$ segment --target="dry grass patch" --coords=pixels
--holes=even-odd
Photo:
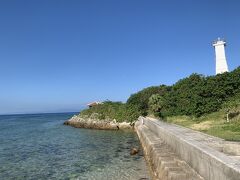
[[[205,133],[211,135],[222,138],[226,140],[235,141],[240,141],[240,122],[239,117],[236,117],[229,122],[226,121],[226,115],[224,111],[218,111],[220,112],[215,112],[198,118],[194,117],[186,116],[177,116],[167,117],[166,120],[167,122],[179,125],[190,128],[194,130],[200,131]]]
[[[205,131],[211,128],[213,124],[213,122],[211,121],[206,121],[202,122],[199,122],[201,123],[191,125],[190,128],[196,130],[201,131]]]

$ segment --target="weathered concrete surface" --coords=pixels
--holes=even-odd
[[[134,125],[144,150],[145,157],[147,161],[150,166],[154,176],[154,179],[165,180],[203,180],[191,167],[187,165],[184,161],[180,160],[179,156],[172,150],[172,148],[165,143],[162,138],[159,137],[151,131],[152,130],[145,126],[140,124],[142,123],[138,122]]]
[[[224,143],[222,139],[214,137],[182,127],[162,122],[158,120],[150,118],[146,118],[140,117],[135,126],[141,142],[148,157],[146,158],[151,157],[150,161],[152,161],[152,167],[161,158],[161,153],[158,155],[153,155],[154,150],[150,150],[153,145],[154,147],[153,149],[157,148],[158,143],[160,148],[163,142],[169,147],[169,151],[173,152],[180,159],[184,161],[200,175],[207,180],[240,180],[240,161],[236,158],[231,153],[227,154],[223,153],[225,148],[225,152],[226,151],[233,151],[234,148],[226,148],[227,147],[232,147],[228,143]],[[158,165],[155,169],[156,169],[156,174],[162,172]],[[178,178],[181,179],[196,179],[189,176],[190,175],[186,175],[186,178]],[[237,155],[238,151],[233,152]],[[164,176],[167,180],[169,177]]]

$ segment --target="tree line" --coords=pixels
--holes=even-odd
[[[209,113],[217,111],[223,108],[231,109],[232,104],[236,107],[240,105],[238,101],[235,100],[240,98],[240,66],[233,71],[213,76],[205,76],[195,73],[181,80],[170,86],[164,85],[148,87],[130,96],[126,103],[114,102],[108,101],[90,110],[84,110],[82,114],[90,114],[94,112],[104,114],[102,118],[110,117],[119,121],[133,121],[139,116],[146,116],[153,113],[155,116],[162,117],[180,115],[186,115],[198,117]],[[233,101],[236,103],[234,103],[228,103]]]

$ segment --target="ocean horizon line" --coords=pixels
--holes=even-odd
[[[4,116],[15,115],[31,115],[46,114],[58,114],[73,113],[78,113],[81,111],[68,111],[64,112],[40,112],[26,113],[14,113],[0,114],[0,116]]]

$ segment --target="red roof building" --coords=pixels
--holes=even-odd
[[[89,103],[86,105],[90,108],[97,105],[102,104],[102,102],[98,102],[97,101]]]

